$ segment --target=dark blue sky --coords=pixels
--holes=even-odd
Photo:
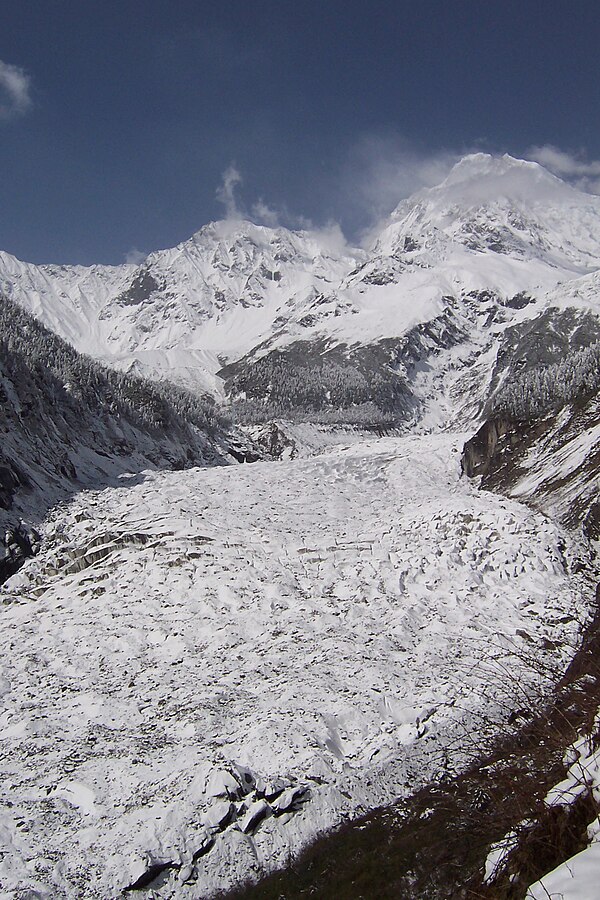
[[[599,69],[600,27],[595,3],[552,0],[504,0],[500,3],[465,0],[398,0],[394,2],[217,0],[101,0],[23,0],[3,4],[0,18],[0,84],[6,85],[0,107],[0,247],[34,262],[121,262],[133,248],[143,251],[173,245],[224,212],[215,195],[225,170],[233,163],[242,177],[235,201],[248,214],[259,200],[278,212],[283,223],[339,221],[352,239],[412,189],[440,178],[455,154],[478,148],[524,155],[532,146],[561,148],[582,172],[600,158]]]

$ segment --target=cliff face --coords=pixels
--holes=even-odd
[[[30,486],[30,482],[27,476],[14,461],[6,460],[0,453],[0,509],[9,510],[12,506],[15,493],[19,488],[26,488]]]
[[[487,476],[497,468],[499,456],[508,441],[509,448],[516,446],[520,442],[521,436],[517,425],[506,418],[492,418],[484,423],[473,437],[466,442],[463,449],[461,460],[461,471],[469,477]]]
[[[539,420],[517,421],[502,417],[488,419],[464,446],[461,461],[462,472],[469,477],[479,477],[481,488],[497,491],[520,500],[557,518],[570,528],[583,526],[585,534],[595,541],[600,533],[599,497],[600,477],[600,404],[596,396],[580,406],[571,404]]]

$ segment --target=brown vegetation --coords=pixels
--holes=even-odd
[[[375,811],[320,838],[283,870],[226,894],[227,900],[275,900],[314,897],[325,900],[446,900],[476,898],[511,900],[525,897],[527,886],[586,845],[586,826],[599,812],[589,791],[568,807],[550,808],[543,802],[548,790],[565,776],[564,752],[580,733],[590,733],[600,701],[600,609],[585,631],[578,651],[564,676],[558,681],[551,697],[537,709],[529,709],[523,726],[507,732],[461,775],[427,786],[408,799]],[[511,832],[517,833],[516,845],[505,866],[491,886],[484,883],[484,866],[490,847]]]

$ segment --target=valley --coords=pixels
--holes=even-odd
[[[41,546],[16,564],[7,543],[1,563],[0,754],[4,782],[0,866],[1,898],[108,898],[139,891],[147,897],[200,900],[289,864],[305,846],[337,825],[459,777],[501,738],[538,714],[576,655],[596,607],[600,431],[598,427],[600,200],[560,181],[534,162],[471,153],[438,185],[401,202],[367,248],[350,248],[338,232],[287,231],[234,219],[207,225],[182,245],[119,267],[34,266],[0,253],[3,329],[0,345],[0,525],[13,530],[22,518],[41,532]]]
[[[6,774],[4,833],[11,849],[0,865],[0,880],[55,897],[114,896],[156,865],[165,869],[154,896],[202,896],[284,861],[306,841],[338,822],[411,791],[449,769],[455,771],[509,716],[515,705],[545,689],[540,663],[559,673],[566,665],[585,619],[591,581],[579,568],[586,549],[538,512],[479,490],[459,471],[461,436],[450,435],[365,440],[300,460],[146,475],[141,483],[82,494],[46,519],[44,549],[2,588],[3,770]]]

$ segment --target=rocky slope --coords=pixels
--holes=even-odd
[[[537,317],[506,329],[498,350],[491,377],[488,398],[483,410],[485,420],[477,433],[464,447],[463,470],[470,476],[482,476],[482,485],[500,490],[542,509],[572,527],[582,525],[592,540],[598,539],[598,506],[600,462],[600,431],[598,411],[598,390],[600,386],[600,321],[594,309],[596,276],[578,281],[578,300],[584,296],[589,305],[568,306],[565,293],[559,294],[564,308],[553,306]]]
[[[160,468],[180,469],[194,465],[210,465],[232,463],[249,441],[232,433],[230,426],[218,413],[211,397],[202,399],[166,385],[161,386],[107,369],[83,356],[10,301],[0,296],[0,532],[23,517],[39,522],[53,505],[84,489],[137,480],[145,470]],[[0,549],[0,580],[6,573],[6,553]]]

